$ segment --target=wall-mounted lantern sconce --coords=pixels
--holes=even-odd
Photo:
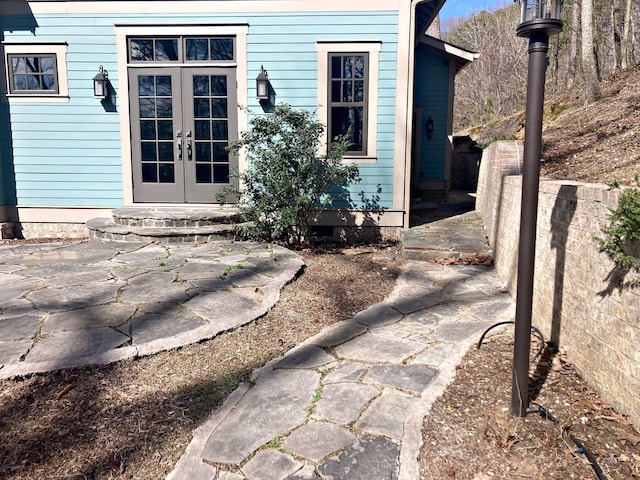
[[[103,100],[107,99],[109,95],[109,87],[110,83],[108,77],[108,72],[100,64],[98,73],[93,79],[94,97]]]
[[[261,69],[256,79],[256,98],[261,101],[268,101],[270,98],[270,84],[267,71],[261,65]]]
[[[434,129],[434,123],[430,115],[426,123],[426,133],[428,138],[431,139]]]

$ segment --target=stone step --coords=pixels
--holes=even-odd
[[[220,208],[167,207],[126,207],[114,209],[112,213],[113,221],[116,225],[129,226],[178,228],[187,227],[203,227],[224,224],[241,223],[239,209],[230,207]]]
[[[87,221],[86,225],[89,230],[89,238],[114,241],[149,243],[153,242],[166,244],[173,243],[203,243],[236,239],[241,228],[251,225],[242,221],[238,209],[234,208],[197,208],[181,207],[129,207],[113,209],[111,218],[95,218]]]
[[[450,262],[491,263],[493,253],[487,241],[478,213],[474,211],[454,216],[405,230],[401,232],[401,245],[404,257],[408,259],[438,262]]]

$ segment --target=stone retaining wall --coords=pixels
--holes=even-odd
[[[604,185],[541,179],[538,212],[533,309],[533,324],[542,330],[546,338],[567,349],[569,358],[583,377],[621,412],[627,414],[636,427],[640,427],[640,312],[640,289],[619,288],[613,265],[605,255],[598,252],[598,244],[592,237],[601,235],[600,228],[608,223],[608,209],[617,207],[618,191],[611,191]],[[485,150],[480,167],[476,207],[481,217],[494,253],[497,273],[504,279],[511,293],[515,295],[520,212],[522,143],[515,141],[493,143]],[[638,277],[630,273],[624,280],[628,281]]]

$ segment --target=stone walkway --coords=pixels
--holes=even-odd
[[[215,243],[191,245],[166,245],[91,241],[84,243],[57,243],[24,245],[0,244],[0,378],[92,364],[102,364],[133,357],[147,355],[213,337],[219,333],[245,324],[266,313],[277,301],[282,287],[295,276],[304,263],[299,256],[281,247],[247,243]]]
[[[417,458],[422,438],[422,422],[431,405],[452,379],[457,365],[468,348],[477,341],[483,330],[494,323],[514,318],[513,300],[503,289],[492,268],[483,266],[446,266],[410,260],[406,266],[392,295],[385,301],[357,314],[353,319],[335,325],[255,373],[252,383],[240,386],[195,434],[193,441],[168,479],[213,480],[347,479],[352,480],[400,479],[413,480],[419,478]]]

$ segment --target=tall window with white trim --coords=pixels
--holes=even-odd
[[[321,141],[321,152],[337,135],[348,134],[351,140],[351,146],[344,156],[344,161],[359,164],[373,164],[377,162],[379,63],[380,53],[382,45],[381,41],[353,40],[338,41],[332,40],[317,40],[316,47],[318,58],[318,120],[328,127]]]

